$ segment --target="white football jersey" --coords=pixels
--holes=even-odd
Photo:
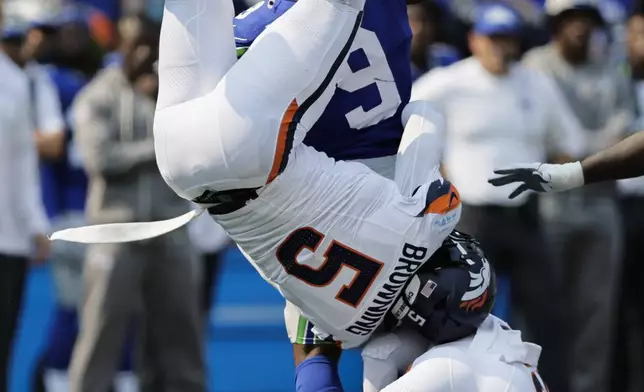
[[[261,275],[279,289],[285,298],[295,304],[316,327],[318,335],[342,342],[344,348],[360,345],[374,332],[408,280],[430,257],[453,229],[460,216],[459,204],[441,214],[428,212],[428,197],[433,191],[428,184],[420,188],[413,197],[401,197],[397,184],[378,175],[360,163],[336,162],[311,148],[302,146],[296,150],[286,171],[262,190],[258,198],[248,203],[244,208],[226,215],[218,215],[214,218],[225,228]],[[435,183],[451,187],[437,172]]]

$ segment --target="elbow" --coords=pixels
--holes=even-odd
[[[63,157],[65,148],[65,133],[62,131],[49,134],[45,134],[38,132],[36,134],[36,144],[38,152],[40,158],[53,161],[59,160]]]
[[[110,158],[110,157],[104,154],[96,153],[91,155],[87,154],[83,154],[82,159],[82,165],[85,172],[90,176],[104,176],[112,174],[116,171],[114,163]]]

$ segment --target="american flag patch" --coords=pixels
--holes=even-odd
[[[429,298],[437,286],[437,285],[434,281],[430,280],[428,280],[425,285],[420,292],[420,294],[424,296],[425,298]]]

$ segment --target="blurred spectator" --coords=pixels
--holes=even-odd
[[[93,75],[102,65],[105,51],[114,49],[116,38],[113,24],[104,14],[91,7],[82,5],[78,6],[69,6],[64,8],[54,21],[57,26],[58,49],[64,52],[57,59],[61,66],[73,66],[89,76]]]
[[[123,54],[127,49],[125,46],[134,39],[138,33],[139,25],[139,21],[138,14],[128,14],[118,20],[117,24],[116,49],[105,56],[103,62],[104,67],[122,67],[123,63]]]
[[[644,390],[644,375],[641,370],[644,366],[644,338],[641,333],[644,329],[644,289],[638,279],[644,274],[644,242],[641,237],[644,232],[644,177],[618,181],[618,188],[620,192],[625,245],[624,260],[618,305],[619,311],[617,337],[612,367],[612,392],[632,392]],[[644,129],[644,4],[641,4],[627,20],[626,47],[627,62],[624,66],[624,72],[630,76],[635,103],[636,118],[631,130],[635,132]]]
[[[36,144],[41,159],[58,160],[62,155],[65,142],[64,123],[60,102],[50,76],[47,72],[46,68],[35,62],[33,57],[29,57],[27,53],[23,52],[23,45],[25,33],[22,29],[15,27],[11,29],[5,29],[2,39],[3,51],[27,74],[30,88],[30,97],[32,105],[30,107],[32,123],[34,127]]]
[[[95,7],[100,10],[113,20],[117,20],[121,7],[120,1],[114,0],[82,0],[82,2],[91,6]],[[81,0],[74,0],[80,4]]]
[[[532,47],[546,43],[548,39],[547,31],[544,26],[545,15],[543,11],[542,4],[538,4],[535,0],[504,0],[503,2],[514,9],[519,15],[525,23],[522,33],[522,52]],[[444,3],[448,10],[454,15],[453,18],[456,23],[450,23],[455,26],[461,25],[466,26],[471,26],[475,17],[477,6],[496,2],[493,0],[434,0],[440,3]],[[454,41],[453,43],[459,47],[460,37],[453,37]],[[465,32],[461,35],[466,36]]]
[[[546,232],[562,266],[566,292],[564,297],[569,313],[570,335],[568,339],[571,371],[571,392],[603,392],[609,389],[610,363],[614,334],[615,307],[622,253],[622,234],[619,210],[616,201],[616,188],[614,183],[602,183],[562,194],[544,196],[542,209]],[[589,148],[586,154],[605,148],[620,140],[633,119],[631,95],[627,80],[607,56],[591,56],[593,34],[605,25],[595,1],[547,0],[546,5],[554,40],[548,45],[534,49],[526,54],[525,61],[529,66],[542,71],[554,78],[583,127]]]
[[[0,181],[3,190],[0,195],[0,391],[7,391],[7,373],[12,345],[22,301],[23,290],[30,258],[41,264],[49,256],[50,244],[46,236],[49,227],[41,197],[38,177],[37,154],[34,142],[34,127],[31,119],[29,82],[26,75],[4,52],[0,52],[0,75],[2,75],[2,88],[0,97],[3,114],[0,118]]]
[[[200,305],[207,319],[212,307],[216,301],[215,295],[216,291],[216,285],[219,275],[223,253],[232,243],[230,238],[221,226],[218,225],[208,214],[203,214],[193,221],[188,228],[191,241],[194,244],[200,255],[203,263],[203,273],[202,292]]]
[[[47,75],[31,78],[36,81],[45,78],[53,80],[53,98],[57,102],[58,118],[62,121],[60,110],[67,111],[76,94],[99,69],[95,66],[105,50],[95,38],[101,36],[100,17],[92,17],[96,11],[83,7],[66,7],[60,15],[43,13],[31,21],[26,19],[36,16],[19,7],[11,8],[13,20],[22,19],[24,24],[30,26],[26,32],[26,38],[22,44],[14,39],[12,43],[12,53],[22,61],[27,61],[27,74],[47,70]],[[56,291],[56,307],[52,317],[44,350],[36,367],[33,383],[34,391],[65,392],[69,390],[67,371],[78,330],[78,319],[77,312],[82,296],[82,265],[84,258],[85,246],[57,241],[52,247],[52,270]],[[84,211],[87,181],[74,144],[72,129],[63,121],[56,132],[49,131],[37,139],[41,152],[41,178],[44,202],[54,229],[59,230],[84,224]],[[54,115],[41,116],[42,109],[55,106],[39,102],[49,97],[46,89],[33,82],[35,88],[31,90],[37,98],[36,117],[47,119]],[[60,30],[67,31],[65,46],[61,46]],[[40,135],[49,128],[39,124]],[[120,376],[118,382],[123,383],[128,377]],[[47,66],[37,65],[36,61],[42,62]]]
[[[419,79],[413,87],[412,99],[426,99],[436,102],[446,115],[447,131],[444,162],[447,177],[457,186],[465,206],[459,227],[478,238],[498,270],[509,276],[513,302],[523,311],[526,325],[522,327],[543,349],[539,370],[553,391],[561,391],[559,385],[566,376],[562,337],[563,323],[563,308],[556,305],[561,284],[546,248],[539,222],[537,198],[526,194],[510,201],[507,196],[513,189],[495,188],[486,182],[496,167],[518,162],[542,161],[550,154],[561,156],[579,156],[583,151],[583,131],[552,80],[517,63],[522,25],[521,18],[511,9],[500,3],[480,6],[470,38],[470,49],[474,56],[446,68],[436,70]]]
[[[449,65],[461,59],[459,52],[455,47],[439,41],[440,37],[441,22],[445,16],[442,8],[433,2],[425,1],[420,3],[408,6],[408,12],[409,22],[413,33],[411,48],[412,78],[415,79],[435,67],[440,67]]]
[[[70,372],[71,392],[102,392],[107,391],[115,374],[127,328],[133,316],[138,315],[142,322],[139,339],[142,348],[141,391],[200,392],[205,390],[205,372],[202,351],[202,318],[199,312],[197,262],[186,230],[179,230],[163,237],[144,242],[121,244],[100,244],[88,246],[85,268],[85,298],[82,310],[81,331],[74,350]],[[159,28],[157,24],[140,15],[135,33],[122,43],[123,66],[104,69],[79,95],[74,104],[72,116],[79,149],[90,183],[86,214],[89,224],[166,219],[184,212],[188,206],[166,185],[156,166],[152,128],[158,82],[152,66],[158,57]]]

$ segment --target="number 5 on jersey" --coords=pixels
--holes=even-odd
[[[333,282],[344,266],[355,271],[355,275],[351,282],[342,286],[334,298],[356,309],[382,269],[383,263],[373,259],[335,240],[328,246],[324,254],[324,261],[321,266],[315,268],[299,263],[297,257],[305,248],[314,253],[323,241],[325,236],[312,228],[306,227],[294,231],[279,247],[276,254],[279,261],[288,274],[300,280],[309,285],[317,287],[325,287]]]

